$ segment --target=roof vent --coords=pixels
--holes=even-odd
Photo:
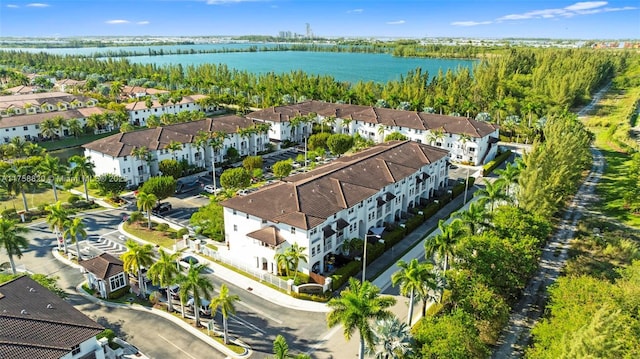
[[[285,214],[283,213],[285,212],[282,208],[281,213],[281,214]]]
[[[29,290],[29,292],[36,292],[35,288],[31,287]]]
[[[50,303],[48,304],[47,304],[46,308],[49,309],[53,309],[54,308],[52,304]]]
[[[23,315],[27,315],[28,313],[26,309],[22,309],[24,310],[21,310],[21,314]]]

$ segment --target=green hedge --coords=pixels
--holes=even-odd
[[[116,299],[121,297],[124,295],[128,294],[130,291],[130,286],[128,285],[124,287],[112,292],[108,294],[108,299]]]
[[[431,203],[425,207],[422,211],[423,211],[423,215],[425,219],[425,220],[433,216],[433,215],[437,213],[440,207],[438,203]]]
[[[406,221],[405,226],[406,233],[409,233],[413,231],[422,224],[425,220],[424,216],[418,215],[417,215],[410,218]]]
[[[362,266],[361,261],[351,261],[344,266],[337,269],[335,273],[331,276],[332,280],[332,289],[336,290],[342,286],[343,284],[347,282],[349,278],[353,276],[359,272]]]
[[[293,297],[299,299],[317,302],[327,303],[330,300],[331,296],[318,295],[314,294],[298,293],[292,292],[291,295]]]
[[[399,227],[394,230],[383,234],[382,238],[385,242],[385,247],[386,249],[390,248],[394,245],[399,242],[405,237],[406,233],[406,232],[405,228]]]
[[[508,158],[509,158],[511,154],[511,150],[508,150],[496,156],[494,160],[490,161],[486,164],[483,167],[483,176],[485,176],[489,174],[496,168],[501,164]]]

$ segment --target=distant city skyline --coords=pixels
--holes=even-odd
[[[435,37],[589,39],[640,39],[640,6],[638,1],[549,1],[461,0],[457,1],[405,0],[392,1],[370,0],[325,0],[101,0],[97,1],[79,0],[6,0],[0,4],[0,37],[71,37],[94,36],[202,36],[277,35],[282,31],[307,34],[307,22],[317,37],[395,37],[412,38]]]

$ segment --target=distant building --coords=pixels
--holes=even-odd
[[[271,127],[269,135],[273,142],[291,141],[300,142],[311,135],[312,123],[322,123],[335,133],[357,134],[378,143],[383,142],[385,137],[394,132],[399,132],[412,141],[431,144],[449,151],[451,161],[480,165],[494,158],[497,152],[497,143],[500,131],[496,125],[464,117],[449,116],[412,111],[408,111],[357,105],[329,103],[318,101],[307,101],[293,105],[273,107],[249,113],[247,117],[254,120],[269,123]],[[291,125],[292,119],[313,116],[311,122],[301,122],[296,126]]]
[[[58,359],[89,358],[104,359],[105,355],[103,349],[95,337],[105,329],[68,303],[27,276],[22,276],[7,282],[0,284],[0,358],[21,358]]]
[[[204,108],[198,103],[198,101],[207,97],[204,95],[193,95],[189,96],[183,96],[179,102],[175,103],[170,101],[162,105],[158,99],[151,99],[151,107],[147,107],[147,101],[138,101],[125,104],[125,107],[129,114],[129,122],[137,126],[146,126],[147,119],[153,115],[160,117],[164,114],[170,114],[174,115],[184,111],[202,111],[206,113],[216,113],[221,111],[221,108],[212,106]]]

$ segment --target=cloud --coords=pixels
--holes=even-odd
[[[451,25],[456,26],[469,26],[484,25],[494,23],[499,23],[509,21],[518,21],[534,19],[543,19],[566,18],[583,15],[590,15],[605,12],[634,10],[638,8],[629,6],[617,8],[607,8],[608,1],[586,1],[584,2],[577,2],[563,8],[550,8],[530,11],[522,13],[512,14],[505,15],[497,18],[493,21],[460,21],[452,22]]]
[[[42,8],[51,6],[49,4],[41,3],[32,3],[25,5],[28,7],[35,7]]]
[[[398,20],[396,21],[392,21],[386,22],[386,24],[391,25],[398,25],[405,24],[406,21],[404,20]]]
[[[349,10],[348,9],[347,14],[359,14],[364,12],[364,9],[354,9],[353,10]]]
[[[468,27],[482,25],[487,25],[493,23],[492,21],[480,21],[482,22],[474,21],[458,21],[456,22],[452,22],[451,25],[455,26],[459,26]]]
[[[131,23],[127,20],[117,19],[113,20],[110,20],[104,22],[107,24],[126,24]]]
[[[146,25],[150,24],[150,22],[145,20],[146,21],[139,21],[135,24],[142,25]]]
[[[19,6],[14,4],[7,4],[6,7],[9,8],[19,8]]]

